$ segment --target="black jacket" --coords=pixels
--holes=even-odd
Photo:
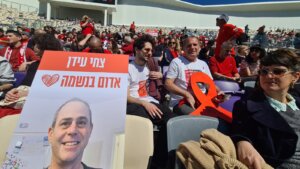
[[[235,104],[233,110],[232,136],[231,137],[235,143],[241,140],[247,140],[252,143],[252,144],[261,155],[267,163],[275,167],[281,164],[284,160],[289,158],[295,153],[298,137],[295,132],[284,119],[269,103],[265,95],[261,92],[255,91],[249,98],[238,101]],[[300,106],[300,99],[295,96],[296,103],[299,108]]]

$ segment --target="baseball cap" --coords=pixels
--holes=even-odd
[[[218,17],[216,18],[221,20],[222,19],[227,23],[229,20],[229,16],[226,14],[222,14]]]

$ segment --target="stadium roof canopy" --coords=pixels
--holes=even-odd
[[[202,11],[213,11],[236,12],[265,11],[263,12],[270,11],[286,11],[284,10],[292,11],[290,10],[295,11],[300,9],[300,0],[162,0],[146,0],[146,1],[158,3],[163,4],[171,5],[183,8]]]

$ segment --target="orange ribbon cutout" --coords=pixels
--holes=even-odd
[[[191,79],[191,86],[195,96],[197,99],[201,104],[196,110],[189,114],[192,115],[204,115],[221,118],[228,122],[232,123],[232,112],[229,111],[219,106],[216,106],[212,101],[217,95],[216,87],[213,81],[209,76],[204,73],[200,72],[197,72],[192,74]],[[207,95],[204,94],[201,90],[197,84],[198,83],[203,83],[208,85],[209,86]]]

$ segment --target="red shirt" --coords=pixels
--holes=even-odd
[[[86,35],[91,34],[93,34],[94,30],[94,25],[91,23],[87,23],[85,27],[83,27],[81,26],[86,22],[80,22],[80,25],[82,28],[82,34],[86,36]]]
[[[130,30],[135,31],[135,24],[132,23],[130,26]]]
[[[124,44],[121,49],[122,49],[123,53],[127,55],[132,55],[133,53],[133,43],[129,43],[131,44]]]
[[[17,48],[13,48],[9,59],[9,62],[12,66],[13,71],[18,71],[19,66],[23,63],[20,62],[20,60],[24,60],[24,59],[20,57],[24,57],[23,56],[20,51],[22,46],[21,46]],[[41,59],[39,57],[35,55],[34,51],[29,48],[26,48],[25,51],[26,61],[36,61]],[[8,47],[6,47],[0,50],[0,56],[4,56],[5,58],[5,54]]]
[[[226,24],[222,26],[221,26],[219,30],[218,36],[216,40],[216,43],[215,56],[219,56],[223,42],[227,41],[232,37],[237,38],[242,35],[243,31],[242,29],[238,28],[235,26],[231,24]]]
[[[63,40],[65,40],[66,36],[65,34],[59,34],[58,37],[58,39]]]
[[[0,38],[0,45],[3,46],[7,46],[8,44],[8,38],[4,36],[5,37]]]
[[[236,62],[234,58],[235,57],[227,56],[226,56],[224,60],[217,59],[216,56],[214,56],[210,58],[209,63],[210,63],[209,66],[212,74],[216,73],[216,72],[229,77],[234,77],[234,74],[238,73],[237,67],[236,66]]]

